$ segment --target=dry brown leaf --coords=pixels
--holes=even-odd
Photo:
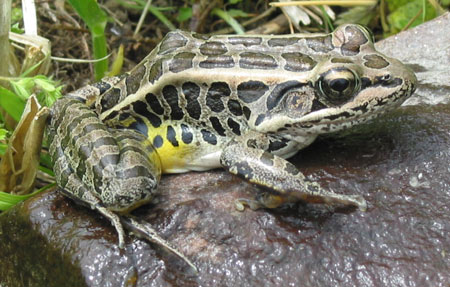
[[[41,150],[42,141],[46,120],[49,114],[49,109],[45,107],[41,108],[34,95],[28,99],[25,109],[19,122],[14,132],[9,141],[7,150],[0,163],[0,191],[9,192],[15,194],[26,194],[33,191],[37,171],[39,164],[39,157]]]

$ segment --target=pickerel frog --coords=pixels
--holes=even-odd
[[[385,112],[398,106],[414,92],[416,81],[415,75],[399,61],[386,57],[375,50],[371,34],[360,25],[341,25],[332,34],[296,34],[279,36],[255,35],[238,36],[234,35],[207,36],[181,31],[170,32],[152,52],[130,72],[120,77],[107,79],[72,93],[57,101],[53,107],[49,125],[50,151],[58,184],[68,196],[88,205],[110,219],[118,232],[120,247],[125,243],[122,223],[136,227],[140,224],[135,220],[124,221],[120,215],[152,200],[162,173],[178,173],[192,170],[200,171],[221,167],[262,188],[254,199],[240,199],[237,205],[241,210],[245,204],[254,209],[259,207],[274,208],[284,203],[300,200],[317,203],[350,205],[365,210],[366,204],[361,195],[342,195],[323,190],[319,185],[306,179],[298,169],[286,159],[313,142],[318,135],[346,129],[374,118]]]

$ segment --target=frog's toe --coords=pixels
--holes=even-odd
[[[243,211],[247,205],[250,209],[255,210],[262,208],[270,208],[270,209],[278,207],[284,203],[289,201],[285,196],[273,194],[267,192],[263,192],[256,195],[254,199],[242,198],[237,199],[235,203],[235,208],[239,211]]]
[[[125,234],[119,215],[104,207],[96,204],[95,208],[102,214],[110,220],[112,225],[114,226],[118,235],[119,243],[119,248],[123,249],[125,246]]]
[[[244,211],[246,206],[253,210],[256,210],[264,207],[260,202],[254,199],[240,198],[235,201],[235,209],[239,211]]]
[[[361,211],[366,211],[367,208],[367,204],[364,198],[360,195],[348,195],[332,194],[328,194],[328,195],[324,197],[326,203],[333,205],[334,204],[342,204],[346,206],[352,206],[356,207]]]
[[[352,200],[356,207],[358,207],[359,210],[365,212],[367,209],[367,203],[365,199],[362,196],[358,195],[351,195],[349,196],[350,200]]]
[[[122,249],[125,247],[125,233],[124,235],[123,230],[118,230],[116,227],[116,230],[118,234],[119,244],[119,248]]]

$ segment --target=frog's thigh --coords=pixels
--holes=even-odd
[[[69,98],[65,98],[55,102],[51,123],[49,129],[50,139],[52,143],[60,142],[60,146],[70,168],[86,186],[102,203],[107,208],[114,211],[125,212],[150,200],[156,188],[160,175],[160,167],[159,158],[150,145],[145,145],[145,137],[135,131],[108,129],[93,111],[80,102]],[[51,158],[58,159],[62,156],[54,154]],[[63,188],[68,189],[59,181]]]
[[[160,165],[158,155],[152,152],[152,145],[145,145],[145,137],[133,131],[119,130],[110,130],[98,119],[97,115],[80,102],[70,98],[65,98],[55,102],[49,130],[50,152],[55,163],[55,173],[58,184],[64,189],[66,194],[96,209],[112,221],[118,232],[123,245],[123,231],[118,218],[113,211],[125,212],[151,200],[160,176]]]
[[[365,200],[360,195],[341,195],[325,191],[316,183],[307,181],[304,176],[296,167],[284,159],[259,149],[251,148],[235,142],[231,142],[224,150],[221,156],[221,164],[232,173],[237,175],[253,183],[270,190],[264,191],[256,196],[254,200],[241,200],[237,206],[238,210],[243,208],[242,204],[245,204],[254,209],[261,207],[274,208],[284,203],[299,200],[316,203],[338,203],[346,205],[356,206],[364,210],[366,206]]]
[[[111,130],[112,134],[116,140],[119,147],[120,153],[119,159],[116,165],[114,165],[114,172],[112,177],[106,177],[102,179],[101,188],[103,191],[101,196],[103,203],[111,209],[122,212],[126,212],[150,201],[154,196],[161,174],[161,163],[158,155],[145,136],[137,132],[130,130]]]

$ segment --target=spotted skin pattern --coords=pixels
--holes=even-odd
[[[107,79],[97,84],[83,88],[66,96],[54,105],[49,126],[50,152],[55,165],[56,179],[67,195],[90,206],[109,218],[118,231],[120,244],[125,242],[120,213],[125,213],[153,199],[161,173],[173,173],[222,167],[248,181],[265,188],[253,199],[240,199],[236,206],[241,209],[245,206],[274,208],[285,202],[301,200],[317,203],[350,205],[365,209],[367,204],[360,195],[340,195],[325,191],[318,184],[306,180],[299,170],[285,159],[311,143],[320,134],[343,130],[364,122],[400,105],[415,89],[416,78],[412,72],[397,60],[386,57],[375,50],[370,33],[359,25],[342,25],[330,34],[297,34],[282,36],[207,36],[180,31],[170,32],[152,52],[130,72],[120,77]],[[137,221],[125,220],[128,227]]]

